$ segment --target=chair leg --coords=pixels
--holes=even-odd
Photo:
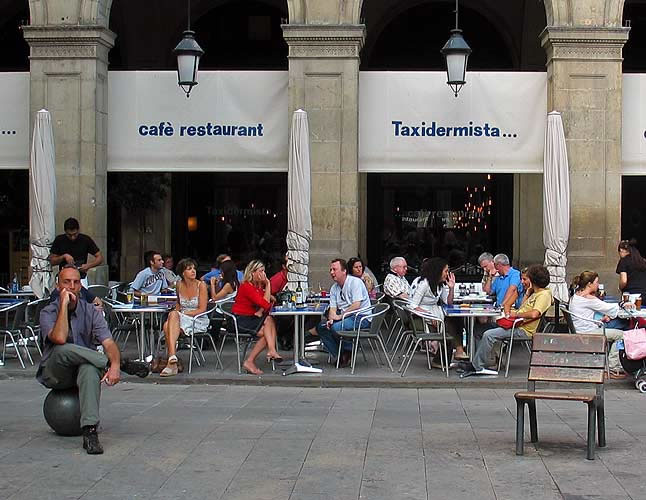
[[[516,455],[524,455],[524,411],[525,401],[520,399],[516,399],[517,407],[517,414],[516,437]]]
[[[508,371],[509,369],[513,346],[513,333],[512,336],[509,342],[508,349],[507,361],[506,363],[505,378],[509,377],[508,376]]]
[[[193,355],[194,347],[194,339],[191,338],[190,341],[190,345],[189,364],[189,368],[188,373],[191,374],[192,368]]]
[[[596,431],[595,427],[596,421],[596,405],[594,401],[588,403],[588,421],[587,444],[587,454],[586,458],[589,460],[595,460],[595,437]]]
[[[604,402],[601,398],[596,405],[597,418],[598,446],[601,447],[606,447],[605,424],[605,415]]]
[[[342,341],[340,341],[339,344],[336,361],[336,369],[338,370],[340,365],[340,361],[342,349]]]
[[[390,360],[386,351],[386,348],[384,343],[380,336],[379,338],[378,336],[378,341],[381,346],[382,350],[383,350],[386,361],[387,362],[391,372],[393,372],[394,371]]]
[[[528,401],[528,405],[530,424],[530,438],[532,443],[538,442],[537,416],[536,413],[536,400],[532,400]]]
[[[357,335],[357,339],[353,339],[353,343],[352,347],[353,351],[351,358],[351,374],[354,374],[356,364],[356,360],[360,344],[360,340],[358,336]],[[365,359],[365,353],[364,355],[364,361]],[[363,353],[363,348],[362,351]]]
[[[16,354],[23,369],[25,369],[25,365],[20,354],[19,350],[19,346],[18,346],[14,337],[9,331],[8,333],[12,344],[16,352]],[[5,341],[6,343],[6,339],[5,337]]]
[[[449,356],[447,346],[446,336],[444,335],[443,343],[444,345],[444,359],[445,363],[444,364],[444,368],[446,372],[446,376],[448,379],[449,375]],[[440,356],[442,355],[440,352]]]
[[[421,341],[420,339],[416,339],[418,340],[414,343],[407,360],[406,365],[401,375],[403,378],[412,360],[413,356],[419,345]]]
[[[209,333],[208,338],[212,346],[216,359],[216,370],[218,366],[219,365],[221,369],[223,369],[223,365],[217,348],[216,343],[212,336]]]
[[[430,349],[431,345],[429,341],[426,341],[425,344],[425,349],[427,361],[427,365],[429,370],[433,369],[432,368],[430,356]]]

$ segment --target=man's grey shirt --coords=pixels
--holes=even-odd
[[[108,339],[112,338],[111,333],[102,313],[94,305],[83,300],[78,300],[74,311],[69,311],[68,316],[71,332],[68,342],[84,347],[95,350],[97,345]],[[41,367],[45,364],[55,345],[48,337],[54,326],[59,312],[59,299],[52,302],[41,311],[40,318],[40,332],[43,348],[43,354],[40,363]]]

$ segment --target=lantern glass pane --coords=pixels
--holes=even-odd
[[[466,54],[451,54],[446,56],[448,82],[464,82],[465,71],[466,65]]]
[[[194,73],[196,56],[192,54],[188,55],[177,55],[178,71],[178,80],[180,84],[185,83],[191,83],[195,81],[194,77],[196,76]]]

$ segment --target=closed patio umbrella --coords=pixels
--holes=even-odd
[[[50,113],[43,109],[37,113],[34,128],[30,160],[30,226],[31,274],[30,285],[34,293],[40,298],[46,296],[53,288],[54,282],[48,257],[51,245],[55,237],[55,215],[56,193],[55,162],[55,152]]]
[[[312,236],[311,213],[310,201],[311,196],[309,132],[307,113],[300,109],[294,112],[293,117],[289,145],[288,184],[288,230],[287,235],[288,261],[288,287],[296,290],[298,281],[307,283],[308,278],[309,258],[309,247]]]
[[[544,160],[543,241],[546,250],[544,263],[550,274],[550,288],[555,299],[567,303],[569,299],[568,287],[566,281],[567,249],[570,224],[570,194],[569,171],[566,146],[561,114],[554,111],[548,114],[545,139]]]

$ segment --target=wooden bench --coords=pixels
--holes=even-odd
[[[538,437],[535,400],[540,399],[578,401],[586,403],[588,408],[587,459],[594,460],[595,446],[595,423],[598,423],[598,447],[606,447],[603,388],[605,365],[606,340],[603,335],[589,334],[566,334],[536,333],[533,337],[532,351],[528,376],[528,390],[524,392],[517,392],[515,396],[517,407],[516,454],[523,455],[524,435],[524,408],[526,403],[529,410],[531,442],[536,444]],[[594,384],[596,390],[592,392],[536,392],[536,382],[556,382],[572,384]]]

